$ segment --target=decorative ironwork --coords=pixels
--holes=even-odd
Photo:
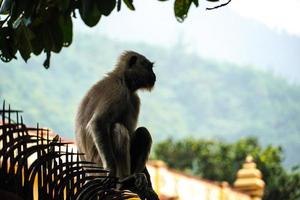
[[[92,162],[80,161],[79,157],[80,153],[74,152],[69,143],[61,140],[58,135],[50,139],[49,130],[40,128],[38,123],[36,128],[26,127],[20,114],[23,111],[17,110],[13,110],[3,102],[3,107],[0,113],[0,195],[9,195],[11,198],[29,200],[35,199],[50,200],[64,199],[68,200],[113,199],[117,200],[135,198],[139,199],[137,195],[130,192],[116,190],[114,187],[117,182],[116,178],[106,176],[108,171],[96,166]]]

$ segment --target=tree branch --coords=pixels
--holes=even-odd
[[[212,10],[217,9],[221,7],[223,7],[227,5],[232,1],[230,0],[227,1],[229,2],[224,3],[214,7],[208,8],[205,9],[208,10]]]

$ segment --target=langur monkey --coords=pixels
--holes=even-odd
[[[158,198],[151,185],[150,176],[145,166],[150,152],[152,141],[151,136],[147,129],[142,127],[136,129],[140,106],[140,100],[137,94],[137,89],[145,89],[151,91],[156,81],[156,77],[153,71],[153,63],[148,60],[145,56],[132,51],[127,51],[120,56],[115,69],[104,78],[91,87],[83,99],[77,113],[75,126],[76,136],[76,142],[79,152],[84,153],[82,160],[91,161],[109,170],[110,175],[117,177],[121,180],[121,189],[129,189],[137,193],[143,198],[150,200],[156,200]]]

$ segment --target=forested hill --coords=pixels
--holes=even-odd
[[[153,135],[155,142],[169,137],[178,138],[188,136],[207,138],[218,138],[230,141],[248,135],[257,136],[262,144],[279,144],[283,146],[287,156],[286,165],[300,164],[300,158],[297,154],[300,150],[300,86],[288,84],[285,80],[274,76],[270,73],[259,71],[249,66],[237,66],[233,64],[207,60],[185,52],[182,46],[176,45],[171,49],[166,49],[140,44],[129,44],[117,42],[98,35],[75,35],[76,40],[70,48],[66,49],[59,55],[53,55],[50,69],[46,70],[42,68],[43,59],[33,59],[27,65],[21,61],[5,64],[0,61],[0,95],[15,108],[23,109],[26,122],[33,124],[39,121],[41,126],[49,127],[67,138],[73,138],[73,121],[78,104],[86,91],[95,81],[104,76],[107,71],[111,70],[116,61],[116,57],[125,49],[132,49],[144,54],[155,62],[155,71],[157,75],[156,88],[150,93],[141,91],[142,107],[139,125],[148,127]]]

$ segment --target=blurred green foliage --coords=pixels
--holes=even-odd
[[[193,54],[185,52],[184,47],[179,44],[175,45],[169,49],[165,49],[141,44],[129,44],[116,41],[98,35],[82,34],[78,33],[74,43],[67,51],[63,51],[52,59],[52,67],[47,71],[40,67],[40,59],[33,58],[26,64],[21,60],[8,63],[0,63],[0,102],[3,98],[15,108],[24,110],[24,116],[28,123],[33,125],[37,122],[54,130],[62,136],[70,138],[74,136],[73,124],[76,111],[79,102],[89,87],[111,70],[118,56],[124,50],[132,49],[146,55],[150,60],[155,62],[154,70],[157,75],[156,86],[152,92],[140,92],[142,105],[139,122],[139,126],[144,126],[149,129],[155,142],[165,139],[171,136],[177,139],[189,136],[200,138],[217,138],[227,141],[234,141],[242,137],[253,135],[257,137],[264,146],[269,144],[282,145],[284,152],[284,164],[289,167],[300,162],[298,154],[300,150],[300,86],[291,84],[280,78],[274,76],[270,73],[257,70],[250,66],[240,66],[230,63],[224,63],[202,58]]]
[[[46,59],[44,62],[44,67],[48,68],[50,65],[50,60],[51,52],[59,53],[63,47],[67,47],[71,45],[73,36],[72,17],[76,19],[76,12],[78,11],[82,20],[87,26],[92,27],[98,23],[102,16],[108,16],[115,8],[117,5],[117,11],[121,9],[121,0],[40,0],[0,0],[0,15],[4,16],[4,19],[0,18],[0,59],[4,62],[9,62],[13,59],[17,59],[16,54],[18,51],[25,62],[30,58],[32,53],[38,56],[43,50],[46,54]],[[174,5],[174,12],[176,17],[181,21],[185,19],[192,2],[198,7],[198,0],[175,0]],[[130,10],[136,10],[133,4],[133,0],[122,0]],[[213,2],[217,2],[220,0],[206,0]]]
[[[170,167],[207,179],[217,181],[228,181],[231,185],[235,181],[237,172],[241,167],[247,155],[252,155],[257,163],[257,168],[261,170],[266,186],[264,200],[300,200],[300,170],[296,166],[290,171],[285,170],[282,165],[282,149],[277,146],[271,146],[263,147],[259,144],[257,139],[252,137],[247,138],[241,139],[233,143],[228,143],[217,140],[204,140],[193,138],[186,138],[179,140],[168,139],[157,144],[154,150],[154,159],[164,160]]]

